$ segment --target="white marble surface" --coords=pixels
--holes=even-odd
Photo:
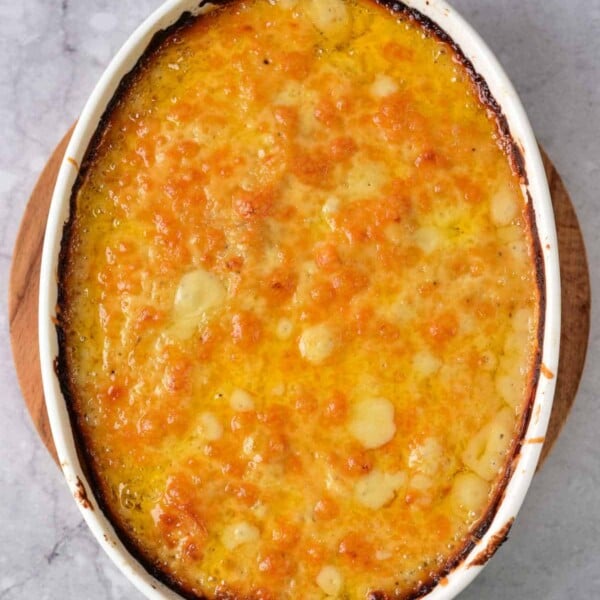
[[[141,597],[103,554],[87,530],[59,472],[37,438],[21,400],[10,353],[6,302],[11,255],[19,223],[29,194],[49,153],[76,117],[106,63],[142,18],[160,4],[160,0],[0,0],[0,332],[4,341],[0,346],[1,417],[0,425],[0,600],[37,599],[136,599]],[[600,292],[600,211],[597,204],[600,179],[600,0],[455,0],[455,4],[497,53],[521,95],[538,136],[557,165],[570,190],[585,233],[595,298]],[[509,541],[474,584],[461,596],[461,600],[496,599],[560,600],[600,598],[600,405],[596,390],[600,389],[600,308],[593,307],[593,324],[587,366],[573,413],[545,468],[536,478]]]

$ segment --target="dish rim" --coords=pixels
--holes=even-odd
[[[540,371],[528,424],[512,467],[512,473],[487,531],[464,558],[445,578],[444,585],[437,585],[423,597],[429,600],[451,600],[477,576],[506,535],[522,503],[536,468],[542,444],[536,441],[545,438],[556,381],[560,335],[560,281],[557,237],[549,190],[539,149],[524,109],[510,81],[495,56],[472,27],[444,0],[404,0],[402,4],[421,13],[447,34],[482,77],[507,121],[512,139],[521,152],[527,181],[525,188],[531,202],[544,271],[543,302],[544,315],[539,315],[543,331]],[[58,346],[54,315],[57,301],[57,267],[64,224],[69,214],[71,190],[89,143],[122,78],[133,68],[155,34],[178,21],[184,12],[201,13],[212,5],[198,0],[168,0],[148,17],[127,40],[105,70],[85,105],[62,160],[51,202],[42,253],[39,305],[39,344],[43,387],[51,429],[59,461],[68,485],[90,530],[111,559],[129,580],[150,600],[178,599],[182,597],[150,574],[122,543],[109,520],[100,509],[79,457],[66,404],[55,369]]]

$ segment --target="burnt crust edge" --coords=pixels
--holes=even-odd
[[[66,333],[63,326],[64,316],[63,308],[68,307],[68,291],[65,285],[69,269],[77,195],[96,157],[112,113],[164,42],[202,17],[186,11],[172,25],[155,33],[134,66],[120,81],[114,94],[108,103],[90,140],[71,191],[69,217],[63,227],[57,273],[58,288],[56,329],[59,351],[54,364],[57,377],[67,407],[79,462],[86,477],[90,483],[99,508],[128,552],[150,575],[186,600],[211,600],[185,586],[141,549],[112,510],[107,499],[108,493],[95,468],[93,452],[81,423],[82,417],[75,408],[75,396],[69,371]],[[505,471],[497,484],[495,493],[480,521],[473,527],[464,545],[430,578],[402,595],[375,590],[368,593],[367,600],[418,600],[429,593],[440,584],[464,561],[490,528],[518,463],[526,431],[529,425],[541,370],[542,343],[544,338],[546,305],[544,258],[531,196],[527,189],[526,217],[529,227],[538,295],[538,323],[536,355],[533,361],[529,384],[529,396]],[[466,71],[480,101],[494,118],[499,136],[497,143],[509,160],[512,168],[526,187],[528,182],[523,152],[513,137],[507,119],[485,80],[452,37],[433,20],[418,10],[399,1],[389,0],[371,0],[374,4],[415,23],[429,34],[450,47],[454,56]],[[217,591],[215,600],[240,600],[234,591]],[[201,0],[198,5],[199,9],[209,4],[217,6],[231,4],[236,0]],[[494,551],[506,540],[506,534]],[[467,566],[473,566],[480,555]]]
[[[483,550],[469,563],[468,567],[483,566],[490,560],[500,547],[508,540],[508,536],[515,519],[512,516],[499,531],[492,536],[484,550]]]
[[[86,489],[83,483],[78,476],[76,479],[76,490],[74,494],[75,499],[79,502],[84,509],[94,510],[93,506],[88,497]]]

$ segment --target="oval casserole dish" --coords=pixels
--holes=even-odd
[[[401,12],[406,11],[442,40],[452,45],[473,69],[472,79],[489,95],[486,100],[495,106],[501,122],[512,139],[522,170],[525,195],[531,203],[532,229],[538,251],[536,268],[543,282],[539,302],[539,359],[537,365],[541,368],[533,402],[527,412],[528,422],[508,473],[509,478],[500,500],[471,544],[443,580],[443,585],[427,585],[420,590],[419,597],[436,598],[452,598],[473,579],[506,536],[521,504],[536,466],[550,413],[557,369],[560,328],[560,288],[556,237],[552,208],[540,155],[529,124],[516,94],[495,58],[472,29],[444,2],[415,1],[404,4],[395,3],[393,9]],[[54,439],[61,466],[71,490],[91,530],[112,559],[132,582],[150,598],[179,597],[175,592],[150,574],[126,548],[101,508],[105,505],[96,497],[74,432],[55,366],[59,349],[55,325],[55,311],[58,295],[56,277],[64,222],[68,221],[71,195],[78,173],[74,165],[81,165],[89,145],[123,77],[133,69],[155,35],[179,21],[185,12],[196,14],[212,8],[204,3],[175,1],[166,3],[134,33],[109,66],[85,107],[66,152],[58,178],[49,215],[42,261],[39,323],[42,372],[46,400]]]

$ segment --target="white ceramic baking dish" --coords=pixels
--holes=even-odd
[[[488,530],[459,565],[425,597],[429,600],[452,599],[475,577],[505,537],[521,505],[535,470],[550,415],[557,371],[560,333],[560,287],[557,242],[553,212],[546,179],[538,147],[526,115],[513,87],[495,57],[477,34],[451,6],[440,0],[405,0],[405,5],[417,10],[447,33],[483,78],[505,117],[514,141],[522,153],[527,181],[526,189],[534,210],[545,279],[545,301],[541,315],[543,320],[542,367],[529,422],[504,495]],[[85,106],[72,136],[60,169],[49,213],[42,258],[39,305],[39,343],[44,392],[55,446],[66,480],[90,529],[106,552],[130,581],[150,599],[180,598],[151,575],[127,550],[116,535],[110,523],[99,508],[79,459],[67,409],[54,368],[58,347],[54,318],[57,299],[57,265],[63,226],[68,217],[71,189],[89,142],[120,81],[134,66],[155,33],[176,22],[185,10],[197,13],[211,8],[196,0],[169,0],[146,20],[130,37],[107,68]]]

